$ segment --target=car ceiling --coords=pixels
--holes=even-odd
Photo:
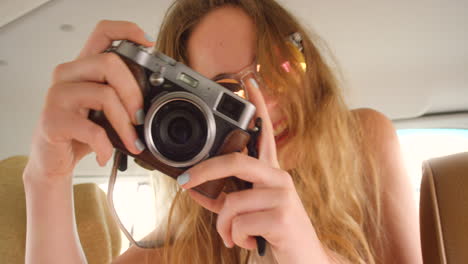
[[[341,72],[344,95],[351,108],[368,107],[381,111],[401,127],[436,126],[468,128],[468,1],[437,1],[433,0],[395,1],[379,1],[281,0],[282,4],[300,19],[305,26],[320,36],[326,44],[321,46],[323,50],[328,49],[335,57]],[[172,1],[167,0],[111,1],[32,0],[14,1],[0,1],[0,115],[2,123],[0,159],[16,154],[28,154],[32,132],[41,110],[54,67],[61,63],[73,60],[98,21],[104,19],[134,21],[150,34],[156,35],[165,11]]]

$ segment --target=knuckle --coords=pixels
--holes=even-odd
[[[233,152],[231,155],[231,159],[233,163],[234,164],[238,164],[242,161],[244,157],[242,156],[244,155],[239,152]]]
[[[102,85],[104,86],[99,87],[100,94],[103,105],[104,104],[108,103],[109,101],[111,102],[115,102],[115,99],[117,99],[117,94],[115,90],[111,87],[106,85]]]
[[[98,23],[96,25],[96,29],[98,30],[106,28],[111,21],[106,19],[105,19],[98,21]]]
[[[120,63],[121,61],[118,55],[112,52],[106,52],[108,53],[103,53],[101,59],[102,57],[103,63],[105,66],[110,68],[115,67],[115,65]]]
[[[242,217],[235,217],[232,221],[232,227],[233,231],[234,229],[238,230],[242,223]],[[233,238],[236,237],[238,236],[236,234],[239,232],[233,232]]]
[[[63,108],[63,102],[69,101],[64,98],[66,95],[66,89],[64,89],[65,83],[55,83],[50,86],[46,96],[45,105],[45,110],[50,110],[55,107]]]
[[[280,176],[284,181],[286,187],[293,188],[294,186],[294,182],[290,174],[287,172],[283,170],[279,169],[277,169]]]
[[[275,221],[277,222],[278,226],[286,226],[288,222],[289,216],[286,210],[276,210],[275,217]]]
[[[140,29],[140,28],[136,23],[129,21],[123,21],[124,25],[126,26],[133,31],[139,31]]]
[[[236,193],[230,193],[232,194],[228,194],[225,199],[224,203],[223,208],[233,208],[234,205],[238,199]]]
[[[69,63],[61,63],[63,64],[58,64],[54,69],[52,73],[52,78],[54,82],[56,82],[60,80],[62,75],[63,75],[66,70],[67,70],[68,66]]]
[[[279,197],[282,204],[290,204],[294,197],[293,194],[293,192],[288,189],[281,189],[279,193]]]

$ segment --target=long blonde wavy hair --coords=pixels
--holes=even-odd
[[[187,43],[191,33],[203,17],[213,10],[227,5],[240,8],[252,18],[256,27],[257,39],[257,61],[261,66],[260,74],[272,95],[281,100],[280,104],[285,115],[291,136],[279,156],[280,164],[284,165],[284,155],[294,156],[296,166],[289,171],[299,195],[321,242],[331,254],[354,263],[378,263],[382,248],[381,217],[378,174],[377,168],[364,142],[359,119],[346,107],[330,63],[322,56],[319,38],[307,32],[290,13],[273,0],[176,0],[168,10],[161,26],[157,42],[158,50],[188,65]],[[176,182],[168,177],[154,176],[157,191],[164,192],[170,206],[160,234],[163,245],[163,263],[245,263],[257,254],[238,247],[230,249],[225,247],[216,229],[217,215],[200,206],[178,187]],[[285,41],[285,37],[294,32],[302,33],[305,61],[307,67],[305,72],[301,70],[297,57]],[[287,59],[296,74],[285,74],[280,65]],[[277,56],[271,56],[272,51],[277,52]],[[262,257],[257,262],[262,262]]]

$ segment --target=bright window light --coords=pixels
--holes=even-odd
[[[134,238],[144,237],[146,235],[152,230],[154,229],[154,224],[156,220],[155,210],[154,191],[148,182],[144,182],[137,180],[126,179],[126,180],[116,184],[114,190],[114,205],[121,221],[130,233],[134,234]],[[121,254],[125,252],[131,245],[125,234],[121,231],[122,244],[121,249]],[[99,184],[99,186],[107,195],[107,184]]]
[[[404,159],[408,174],[411,178],[414,191],[415,201],[419,204],[420,185],[422,177],[422,162],[429,159],[468,151],[468,130],[464,129],[402,129],[397,131]]]

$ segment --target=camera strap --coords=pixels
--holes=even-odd
[[[258,146],[259,136],[261,135],[262,127],[262,119],[260,118],[256,118],[255,123],[255,127],[252,129],[248,131],[250,135],[250,139],[247,145],[248,153],[249,156],[253,157],[258,159],[259,155],[258,150]],[[266,245],[266,241],[263,237],[259,236],[255,236],[255,237],[257,244],[257,251],[260,257],[265,255]],[[246,184],[248,188],[252,188],[253,187],[252,183],[249,182]]]

